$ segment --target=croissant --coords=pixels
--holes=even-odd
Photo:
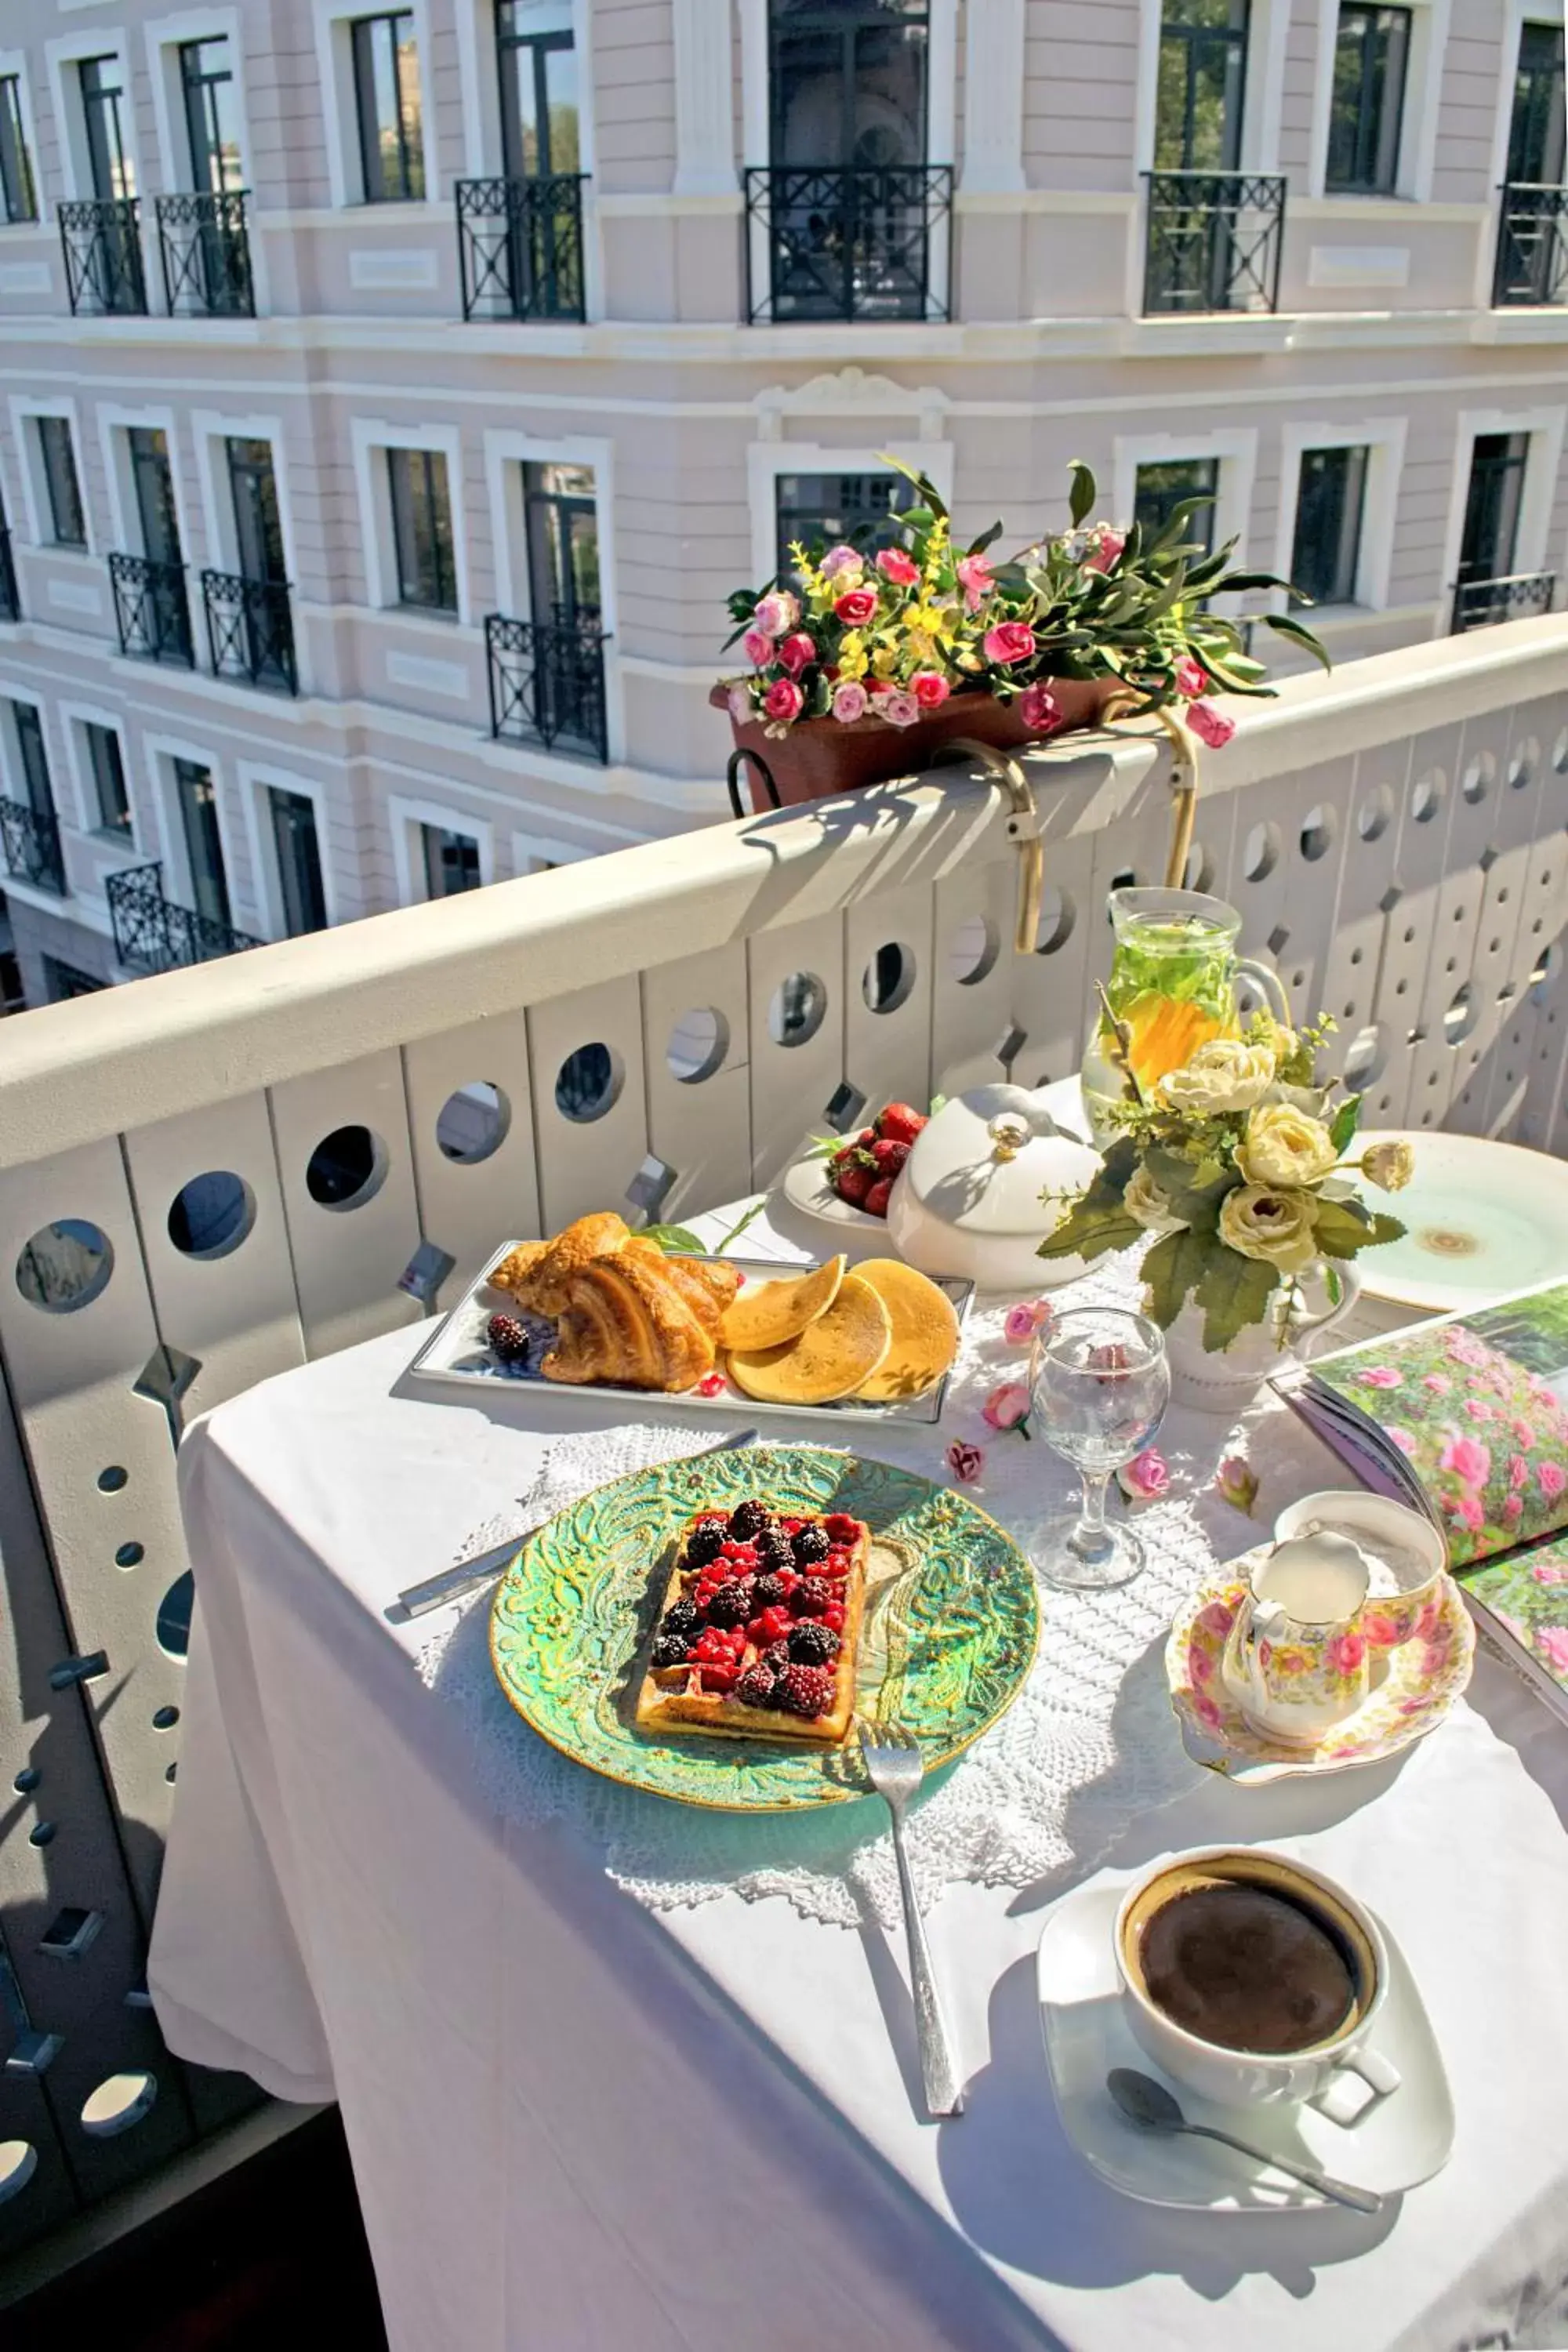
[[[627,1244],[623,1258],[648,1265],[683,1297],[711,1340],[717,1345],[723,1313],[740,1287],[740,1275],[734,1267],[721,1261],[704,1261],[667,1255],[657,1244],[635,1236]]]
[[[588,1213],[577,1220],[549,1243],[521,1244],[496,1270],[491,1280],[512,1292],[525,1309],[545,1316],[558,1316],[566,1307],[569,1280],[575,1272],[601,1257],[622,1251],[630,1238],[629,1228],[616,1212]]]
[[[712,1369],[716,1359],[715,1339],[667,1265],[655,1265],[644,1252],[625,1250],[590,1262],[566,1276],[566,1301],[559,1315],[556,1343],[541,1367],[547,1379],[568,1384],[603,1383],[649,1390],[685,1391]]]

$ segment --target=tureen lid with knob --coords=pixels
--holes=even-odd
[[[889,1202],[889,1235],[903,1257],[927,1273],[967,1276],[986,1289],[1047,1287],[1072,1278],[1085,1269],[1079,1259],[1039,1260],[1037,1245],[1051,1231],[1065,1202],[1041,1196],[1076,1194],[1090,1182],[1100,1160],[1092,1148],[1057,1124],[1041,1094],[1004,1083],[978,1087],[943,1103],[917,1139]]]

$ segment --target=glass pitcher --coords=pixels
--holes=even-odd
[[[1131,1071],[1144,1094],[1213,1038],[1239,1034],[1235,982],[1244,975],[1260,993],[1277,1020],[1288,1027],[1292,1018],[1282,985],[1272,969],[1235,954],[1242,917],[1226,903],[1208,895],[1179,889],[1131,887],[1111,890],[1109,902],[1116,944],[1112,970],[1105,990],[1111,1013],[1131,1032]],[[1085,1108],[1097,1146],[1105,1150],[1116,1132],[1107,1115],[1109,1105],[1125,1098],[1128,1089],[1116,1039],[1103,1005],[1098,1003],[1081,1066]]]

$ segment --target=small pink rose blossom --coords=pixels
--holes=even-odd
[[[1153,1446],[1145,1449],[1117,1471],[1117,1481],[1122,1491],[1131,1500],[1155,1500],[1167,1491],[1170,1481],[1169,1467],[1163,1455]]]
[[[1549,1500],[1556,1500],[1568,1486],[1568,1475],[1559,1465],[1551,1461],[1544,1461],[1538,1466],[1538,1482],[1542,1495]]]
[[[749,692],[743,686],[736,685],[731,688],[728,698],[728,709],[733,723],[738,726],[745,725],[752,720],[754,715]]]
[[[804,697],[799,687],[788,678],[776,680],[770,688],[763,702],[764,714],[769,720],[786,724],[795,721],[804,706]]]
[[[974,1484],[980,1479],[985,1456],[980,1447],[963,1441],[954,1441],[948,1448],[946,1457],[947,1465],[953,1477],[962,1484]]]
[[[1470,1398],[1465,1401],[1463,1409],[1468,1417],[1476,1422],[1485,1422],[1494,1417],[1494,1407],[1481,1399]]]
[[[1004,1337],[1008,1344],[1014,1346],[1028,1346],[1037,1333],[1048,1328],[1054,1318],[1054,1308],[1045,1298],[1038,1298],[1016,1305],[1008,1310],[1004,1326]]]
[[[1212,1655],[1203,1644],[1195,1642],[1189,1645],[1188,1664],[1189,1680],[1195,1685],[1205,1685],[1213,1679],[1214,1664]]]
[[[993,1390],[982,1406],[982,1417],[994,1429],[1003,1433],[1017,1428],[1027,1419],[1031,1402],[1028,1388],[1019,1383],[1004,1383]]]
[[[1259,1666],[1267,1673],[1272,1663],[1274,1653],[1272,1644],[1266,1637],[1258,1643],[1257,1654]]]
[[[828,579],[853,574],[858,575],[865,570],[864,559],[859,551],[846,543],[839,543],[826,553],[820,566],[821,574]]]
[[[1556,1564],[1543,1562],[1531,1570],[1532,1580],[1544,1585],[1555,1585],[1568,1581],[1568,1570]]]
[[[1187,705],[1186,722],[1203,742],[1212,749],[1223,748],[1232,738],[1236,730],[1236,722],[1206,701],[1199,700]]]
[[[1233,1507],[1249,1516],[1258,1493],[1259,1482],[1247,1459],[1239,1454],[1222,1459],[1215,1475],[1215,1486],[1224,1500]]]
[[[800,616],[800,602],[791,592],[776,591],[764,595],[754,607],[752,618],[753,628],[771,637],[777,637],[787,634],[794,629]]]
[[[1457,1496],[1445,1498],[1442,1507],[1447,1516],[1458,1519],[1469,1532],[1479,1532],[1484,1523],[1484,1516],[1479,1500],[1476,1496],[1467,1493]]]
[[[1452,1383],[1447,1375],[1435,1372],[1423,1377],[1422,1386],[1430,1392],[1439,1395],[1447,1395],[1451,1389]]]
[[[961,558],[956,566],[956,576],[963,591],[967,608],[973,614],[994,587],[994,579],[984,554],[974,554]]]
[[[832,700],[832,717],[842,724],[852,724],[864,717],[868,708],[868,698],[865,689],[858,681],[844,681],[836,688]]]
[[[1413,1639],[1429,1640],[1442,1619],[1443,1606],[1441,1599],[1434,1598],[1426,1602],[1418,1614],[1412,1631]]]
[[[853,587],[847,590],[837,598],[833,609],[837,618],[848,627],[860,627],[872,619],[877,608],[877,593],[871,588]]]
[[[1083,568],[1087,571],[1103,573],[1108,572],[1121,553],[1125,544],[1125,535],[1104,524],[1097,526],[1095,548],[1085,560]]]
[[[1508,1526],[1516,1526],[1522,1517],[1524,1506],[1523,1498],[1520,1494],[1514,1493],[1505,1496],[1500,1508],[1500,1519]]]
[[[1535,1628],[1534,1646],[1553,1670],[1561,1674],[1568,1674],[1568,1627],[1553,1626]]]
[[[1397,1427],[1391,1427],[1387,1433],[1389,1438],[1398,1450],[1407,1456],[1414,1456],[1416,1451],[1415,1436],[1409,1431]]]
[[[1183,656],[1174,666],[1173,677],[1178,692],[1189,700],[1203,696],[1207,688],[1207,677],[1200,663],[1192,656]]]
[[[1222,1712],[1216,1702],[1207,1695],[1200,1695],[1194,1699],[1194,1712],[1205,1724],[1211,1727],[1218,1727],[1223,1720]]]
[[[1022,722],[1032,734],[1044,737],[1058,730],[1064,722],[1064,715],[1060,704],[1043,681],[1036,681],[1025,688],[1018,700],[1018,711]]]
[[[812,638],[804,632],[796,632],[786,638],[778,646],[776,658],[793,678],[798,678],[805,667],[816,657],[816,649]]]
[[[912,586],[918,584],[921,575],[919,567],[902,549],[889,547],[880,551],[875,559],[877,570],[889,582],[900,586]]]
[[[1034,632],[1025,622],[1005,621],[996,624],[984,634],[983,649],[986,660],[998,667],[1007,667],[1026,659],[1035,650],[1036,640]]]
[[[923,670],[914,673],[910,681],[910,688],[921,710],[933,710],[941,707],[949,698],[951,688],[948,680],[939,671]]]
[[[1530,1451],[1536,1444],[1536,1433],[1532,1424],[1521,1419],[1515,1419],[1510,1423],[1511,1433],[1516,1443],[1522,1451]]]
[[[1490,1449],[1473,1437],[1451,1433],[1443,1447],[1436,1465],[1439,1470],[1454,1473],[1466,1486],[1483,1486],[1490,1472],[1491,1459]]]
[[[903,728],[916,723],[921,715],[920,706],[912,695],[901,689],[895,689],[879,698],[876,708],[879,715],[894,727]]]
[[[1194,1629],[1201,1628],[1217,1642],[1223,1643],[1227,1637],[1234,1624],[1237,1613],[1237,1604],[1221,1600],[1215,1600],[1206,1604],[1194,1619]]]
[[[764,668],[774,659],[774,644],[773,638],[763,632],[753,628],[747,630],[742,640],[742,650],[755,668]]]
[[[1358,1375],[1362,1384],[1373,1388],[1384,1390],[1397,1387],[1403,1384],[1403,1375],[1397,1369],[1387,1367],[1373,1367]]]
[[[1396,1621],[1378,1613],[1363,1613],[1361,1621],[1361,1629],[1368,1643],[1375,1648],[1388,1648],[1397,1645],[1400,1638],[1400,1628]]]
[[[1346,1632],[1334,1636],[1327,1646],[1326,1654],[1331,1664],[1339,1673],[1348,1675],[1359,1668],[1364,1657],[1366,1645],[1361,1633]]]
[[[1528,1485],[1530,1473],[1530,1465],[1522,1454],[1515,1454],[1510,1457],[1509,1466],[1509,1481],[1510,1491],[1518,1492]]]

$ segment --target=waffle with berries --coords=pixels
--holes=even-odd
[[[869,1532],[865,1523],[842,1513],[816,1516],[773,1511],[755,1498],[731,1510],[701,1512],[687,1522],[647,1654],[635,1716],[639,1727],[836,1744],[846,1738],[853,1717],[856,1654],[864,1604]]]

